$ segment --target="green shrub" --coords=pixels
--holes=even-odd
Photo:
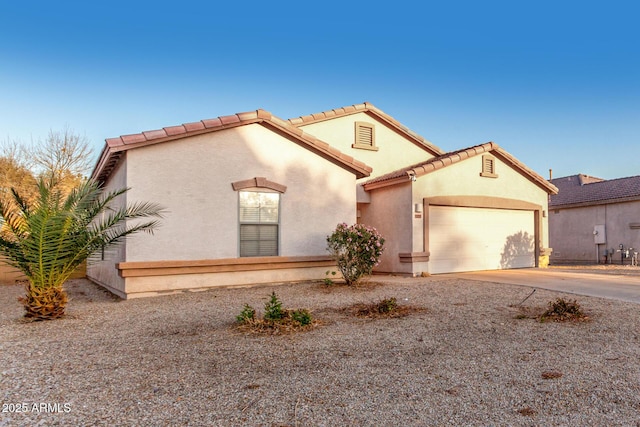
[[[377,309],[379,313],[390,313],[396,310],[398,307],[397,301],[395,297],[391,297],[393,298],[384,299],[380,301],[377,305]]]
[[[302,326],[304,326],[308,325],[312,323],[313,319],[309,311],[305,309],[297,309],[299,310],[294,310],[290,312],[291,318]]]
[[[247,330],[252,332],[274,334],[292,332],[304,329],[308,326],[313,327],[317,325],[308,309],[297,309],[293,310],[285,309],[274,291],[271,295],[265,306],[265,312],[262,318],[258,317],[254,308],[247,304],[236,318],[240,329]]]
[[[244,307],[238,316],[236,316],[236,318],[237,322],[242,323],[246,323],[255,319],[256,310],[254,308],[247,304],[246,303]]]
[[[337,266],[348,285],[354,285],[364,276],[372,273],[374,267],[379,263],[383,250],[385,239],[379,234],[375,228],[360,224],[356,224],[349,226],[345,223],[340,223],[331,235],[327,237],[328,250],[336,262]]]
[[[284,318],[286,313],[282,307],[282,303],[279,299],[274,291],[273,291],[269,300],[265,305],[264,319],[272,321],[278,321]]]
[[[326,271],[324,280],[324,284],[327,286],[331,286],[335,283],[334,282],[329,276],[330,275],[334,276],[336,275],[336,271]]]

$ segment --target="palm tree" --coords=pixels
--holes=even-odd
[[[0,255],[4,256],[6,263],[24,273],[28,280],[26,286],[26,296],[20,299],[26,311],[25,316],[36,320],[56,319],[64,315],[67,297],[62,285],[84,261],[91,261],[92,255],[120,242],[129,235],[142,231],[152,233],[159,225],[159,220],[162,216],[162,207],[153,203],[136,203],[130,206],[118,207],[116,199],[129,189],[122,189],[105,193],[99,184],[91,180],[83,182],[66,196],[62,195],[53,179],[40,179],[38,183],[38,194],[34,203],[28,203],[12,188],[12,197],[0,201]]]

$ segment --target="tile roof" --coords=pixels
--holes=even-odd
[[[289,119],[288,122],[295,126],[300,127],[314,123],[339,117],[364,112],[372,115],[407,137],[415,143],[428,151],[433,155],[441,155],[445,152],[423,137],[411,130],[395,119],[370,103],[366,102],[352,105],[321,112]]]
[[[492,141],[487,143],[474,146],[440,155],[426,161],[409,166],[372,179],[364,183],[364,189],[368,190],[400,183],[405,182],[413,176],[417,178],[437,170],[481,154],[490,152],[497,157],[519,170],[531,180],[548,192],[553,194],[557,193],[557,188],[546,180],[505,151]]]
[[[176,140],[197,135],[249,124],[257,123],[294,138],[299,143],[317,154],[354,172],[358,178],[369,176],[372,171],[371,167],[332,147],[327,143],[309,134],[264,110],[260,109],[254,111],[225,116],[154,130],[112,138],[108,138],[90,178],[104,182],[118,162],[124,151],[131,149]]]
[[[620,202],[636,200],[640,200],[640,176],[635,176],[610,180],[605,180],[582,174],[569,176],[554,179],[550,181],[559,188],[559,194],[551,196],[549,206],[551,208],[585,206]]]

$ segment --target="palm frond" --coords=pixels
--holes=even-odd
[[[126,188],[104,193],[102,188],[96,183],[92,181],[83,182],[65,197],[56,188],[55,181],[41,179],[38,183],[38,200],[31,207],[14,191],[13,203],[0,203],[3,233],[0,233],[0,254],[6,258],[8,264],[23,271],[34,287],[60,286],[80,264],[102,249],[119,243],[132,234],[139,232],[151,232],[159,226],[159,220],[141,221],[147,218],[162,218],[163,208],[155,203],[139,202],[129,206],[117,206],[123,202],[116,200],[129,190]]]

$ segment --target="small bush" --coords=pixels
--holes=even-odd
[[[583,313],[581,306],[574,300],[566,300],[563,298],[557,298],[556,301],[549,302],[548,309],[538,318],[542,322],[547,320],[551,320],[559,322],[564,321],[574,321],[585,320],[589,318]]]
[[[242,323],[247,323],[255,319],[256,311],[254,308],[247,304],[246,303],[244,307],[238,316],[236,316],[236,318],[237,322]]]
[[[384,299],[380,301],[377,305],[377,309],[379,313],[383,314],[386,313],[390,313],[396,310],[397,310],[398,306],[397,301],[395,297],[391,297],[393,298]]]
[[[364,276],[372,273],[374,267],[379,263],[383,250],[385,239],[379,234],[375,228],[360,224],[356,224],[349,226],[345,223],[340,223],[331,235],[327,237],[328,250],[336,262],[338,268],[347,284],[348,285],[355,285]]]
[[[271,295],[269,301],[265,304],[265,308],[264,319],[267,320],[277,321],[282,319],[285,315],[285,311],[283,310],[281,302],[274,291]]]
[[[397,303],[397,299],[394,297],[381,300],[377,302],[366,304],[358,303],[344,309],[347,311],[358,317],[380,318],[383,317],[385,318],[402,317],[406,316],[414,312],[420,312],[425,311],[423,308],[405,305],[401,306]]]
[[[235,317],[241,329],[259,333],[277,334],[284,332],[290,332],[315,326],[318,322],[314,320],[310,312],[306,309],[299,309],[291,310],[283,308],[283,304],[274,291],[265,305],[265,312],[262,318],[256,317],[256,310],[246,303],[240,314]]]
[[[298,310],[294,310],[290,312],[290,315],[293,320],[297,322],[302,326],[304,326],[308,325],[312,323],[313,319],[309,311],[305,309],[300,309]]]
[[[324,284],[327,286],[331,286],[335,283],[334,282],[329,276],[330,275],[334,276],[336,275],[336,271],[326,271],[324,280]]]

